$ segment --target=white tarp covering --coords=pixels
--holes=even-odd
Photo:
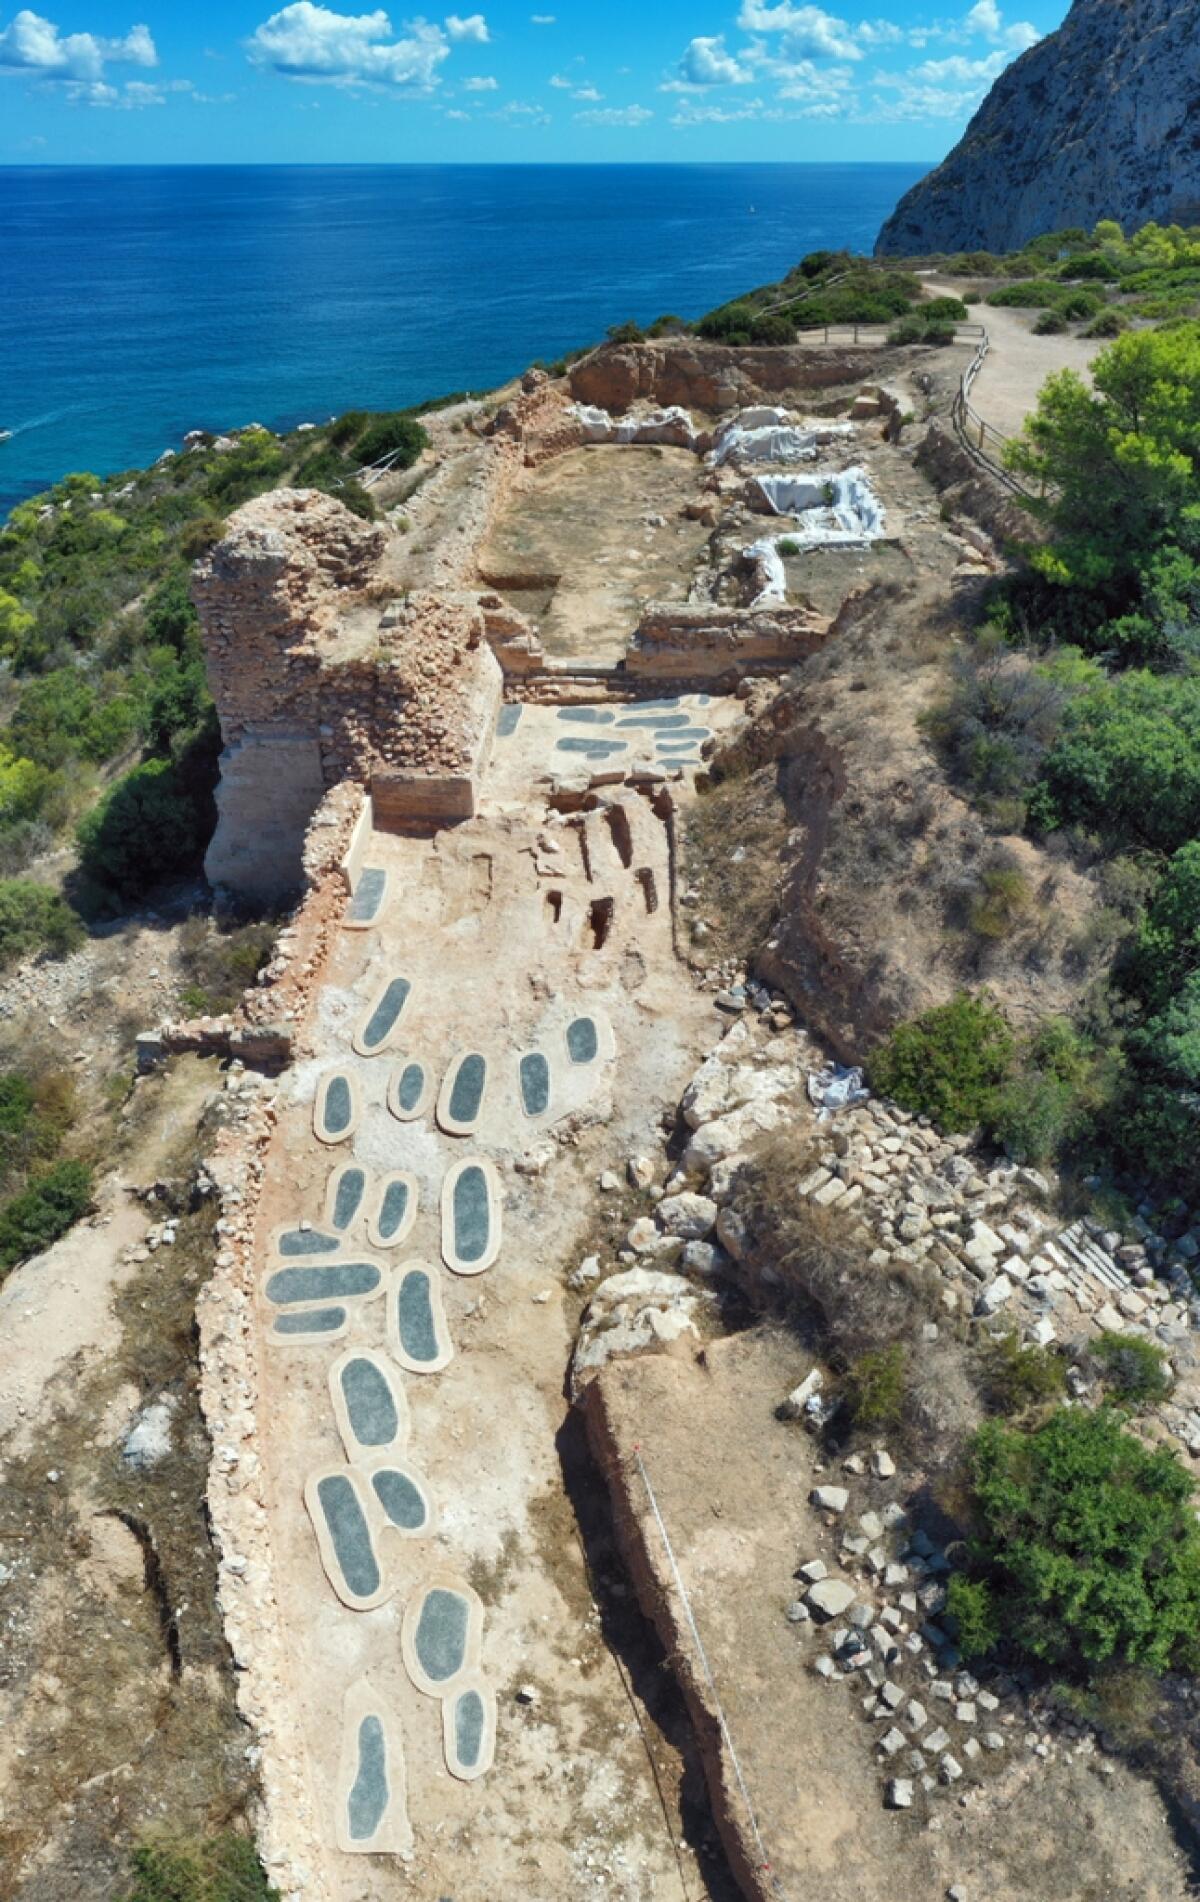
[[[754,478],[757,489],[773,514],[795,517],[798,523],[793,538],[804,547],[856,546],[883,537],[886,527],[885,512],[862,467],[853,467],[842,472],[805,477],[761,476]]]
[[[710,460],[713,466],[722,466],[729,462],[762,462],[787,464],[815,460],[821,446],[853,434],[850,424],[799,424],[784,410],[761,407],[744,410],[720,428],[714,438]]]
[[[810,1073],[807,1082],[807,1092],[810,1100],[824,1118],[868,1100],[871,1092],[865,1087],[863,1070],[858,1067],[848,1068],[830,1061],[821,1071]]]
[[[604,408],[577,404],[574,411],[581,423],[588,441],[630,444],[665,444],[698,450],[700,437],[690,414],[681,407],[675,406],[640,415],[631,415],[616,419]]]
[[[757,588],[750,605],[755,607],[786,603],[787,585],[784,565],[773,539],[763,539],[743,549],[743,557],[753,565]]]

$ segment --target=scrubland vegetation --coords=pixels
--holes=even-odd
[[[49,892],[32,899],[22,872],[57,843],[77,838],[81,876],[71,894],[84,911],[135,901],[160,880],[196,870],[215,819],[212,799],[219,743],[188,586],[189,565],[220,537],[226,516],[253,496],[288,482],[325,489],[364,517],[376,513],[369,494],[356,480],[358,469],[387,457],[399,468],[411,466],[428,439],[415,415],[354,412],[319,430],[278,437],[256,428],[231,439],[206,438],[153,468],[106,478],[78,472],[11,511],[0,536],[0,965],[38,949],[61,954],[76,936],[66,904]]]
[[[898,1031],[876,1058],[875,1075],[908,1106],[984,1128],[1027,1159],[1061,1159],[1072,1152],[1123,1179],[1148,1178],[1190,1197],[1200,1189],[1197,1101],[1200,1055],[1200,323],[1188,321],[1117,337],[1095,360],[1093,389],[1068,370],[1051,377],[1008,458],[1039,498],[1025,504],[1041,537],[1029,541],[1022,570],[998,589],[982,629],[957,659],[947,696],[927,715],[928,734],[951,772],[1000,828],[1020,828],[1096,869],[1114,946],[1109,978],[1088,998],[1074,1023],[1048,1024],[1018,1043],[985,1001],[965,999]]]

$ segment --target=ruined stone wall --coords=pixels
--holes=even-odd
[[[219,819],[205,866],[212,883],[260,897],[279,897],[299,886],[304,830],[325,789],[347,779],[369,784],[378,772],[389,775],[384,822],[404,823],[398,783],[413,786],[415,815],[423,821],[468,817],[502,694],[502,673],[485,637],[484,616],[472,596],[423,592],[404,597],[389,572],[390,534],[380,526],[363,524],[333,499],[312,491],[281,490],[253,501],[233,517],[227,535],[196,568],[193,585],[225,747],[217,799]]]
[[[730,608],[717,605],[664,603],[649,605],[629,643],[624,661],[627,672],[638,677],[675,678],[685,675],[710,681],[744,668],[793,665],[822,647],[830,627],[829,619],[806,607],[780,605],[761,608]]]
[[[333,499],[316,491],[282,489],[250,501],[231,518],[225,536],[193,570],[192,593],[202,626],[209,678],[226,745],[268,722],[289,722],[303,728],[317,724],[321,649],[334,635],[340,609],[358,596],[378,574],[388,540],[382,527],[361,521]]]

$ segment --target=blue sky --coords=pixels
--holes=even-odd
[[[293,1],[281,7],[244,0],[166,6],[159,0],[92,0],[10,12],[0,0],[0,163],[894,160],[935,161],[954,143],[994,77],[1019,53],[1062,22],[1068,0],[976,0],[961,11],[935,15],[909,0],[892,0],[887,14],[836,13],[790,0],[617,0],[587,7],[546,0],[544,12],[507,4],[440,16]]]

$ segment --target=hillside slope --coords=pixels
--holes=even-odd
[[[1128,227],[1148,221],[1193,223],[1200,219],[1200,48],[1194,0],[1076,0],[1063,26],[1013,63],[996,82],[959,144],[937,168],[908,192],[878,235],[879,255],[1017,248],[1039,233],[1113,217]]]

